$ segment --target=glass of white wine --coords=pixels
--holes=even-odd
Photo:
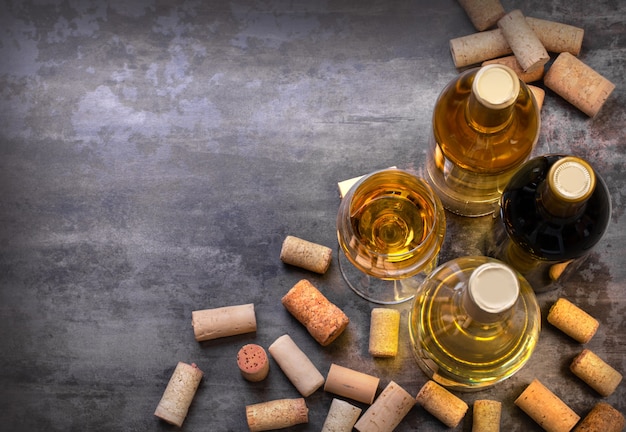
[[[413,298],[421,282],[435,267],[446,229],[445,213],[442,203],[430,186],[422,179],[404,170],[391,168],[374,172],[363,177],[350,188],[341,201],[337,219],[337,231],[339,246],[338,260],[342,275],[352,290],[362,297],[372,302],[382,304],[397,304]]]

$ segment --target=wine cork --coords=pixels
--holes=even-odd
[[[621,432],[626,425],[625,419],[622,413],[606,402],[598,402],[591,410],[588,414],[576,427],[572,432]]]
[[[496,58],[512,54],[512,50],[502,33],[501,29],[495,29],[476,33],[452,39],[449,42],[450,51],[456,68],[460,68],[472,65]]]
[[[353,427],[361,413],[362,409],[342,400],[333,398],[330,408],[322,428],[321,432],[352,432]]]
[[[536,379],[534,379],[519,396],[514,403],[528,415],[547,432],[569,432],[581,418],[572,410],[558,397]]]
[[[513,54],[508,56],[502,57],[495,59],[484,61],[480,66],[485,66],[491,64],[499,64],[507,66],[513,70],[519,78],[521,80],[526,83],[537,81],[542,79],[544,74],[544,68],[539,68],[531,72],[525,72],[522,68],[517,59]]]
[[[369,343],[369,353],[374,357],[396,357],[398,350],[399,331],[400,321],[400,313],[398,310],[386,308],[373,308],[371,312]]]
[[[549,272],[549,276],[552,281],[555,281],[559,279],[565,270],[566,270],[567,266],[573,262],[573,260],[567,260],[569,261],[561,262],[557,263],[550,266]]]
[[[538,110],[541,110],[542,108],[545,97],[545,90],[539,87],[532,85],[527,85],[529,89],[532,92],[536,102]]]
[[[246,406],[246,416],[247,422],[250,432],[257,432],[281,429],[305,423],[308,423],[308,409],[303,398],[295,399],[279,399]]]
[[[580,343],[585,344],[594,336],[599,326],[599,322],[594,318],[580,308],[564,298],[559,298],[551,307],[547,316],[547,321],[560,330]]]
[[[498,22],[498,26],[501,30],[504,37],[513,52],[524,72],[531,72],[539,68],[543,68],[550,58],[546,50],[541,41],[526,21],[525,17],[519,9],[515,9],[502,17]]]
[[[193,363],[190,365],[182,362],[178,362],[159,403],[154,413],[155,416],[170,424],[181,427],[187,415],[191,403],[194,397],[203,375],[202,371]]]
[[[570,53],[564,52],[559,55],[545,74],[544,81],[545,85],[573,105],[590,117],[594,117],[599,111],[615,88],[614,84]]]
[[[295,343],[289,335],[285,334],[277,339],[268,349],[270,353],[283,372],[300,393],[305,397],[309,396],[324,384],[324,378],[319,371],[307,356]]]
[[[321,274],[325,274],[330,265],[332,257],[332,250],[328,247],[318,244],[293,236],[287,236],[283,242],[280,254],[280,259],[285,263]]]
[[[266,352],[261,346],[254,344],[247,344],[240,349],[237,355],[237,364],[243,377],[247,380],[253,382],[258,382],[264,380],[267,376],[269,372],[269,361]]]
[[[459,0],[459,3],[466,13],[476,29],[480,31],[486,30],[496,25],[497,21],[506,14],[500,0]]]
[[[611,395],[616,389],[622,380],[622,374],[608,364],[597,355],[588,349],[583,349],[581,353],[575,357],[570,366],[571,371],[590,386],[602,396],[607,397]]]
[[[403,419],[415,404],[415,399],[405,390],[395,382],[391,381],[385,388],[374,402],[361,417],[353,427],[360,432],[391,432]]]
[[[349,322],[349,318],[344,314],[342,310],[332,303],[314,286],[307,280],[301,280],[292,287],[283,297],[281,301],[283,305],[300,323],[304,325],[311,336],[322,346],[326,346],[333,342],[345,329]]]
[[[541,19],[530,17],[526,17],[526,21],[530,27],[539,38],[547,51],[557,53],[568,52],[576,56],[580,53],[581,48],[584,35],[584,29],[570,25],[562,23]]]
[[[425,383],[416,396],[416,400],[421,406],[447,426],[451,428],[456,427],[461,421],[465,415],[469,407],[465,402],[440,385],[430,379]]]
[[[476,400],[473,405],[473,409],[472,432],[500,432],[501,412],[501,402],[492,400]]]
[[[256,322],[256,318],[253,304],[245,304],[239,305],[193,311],[192,314],[192,325],[196,341],[203,341],[247,333],[256,331],[257,327]]]
[[[364,403],[371,404],[375,397],[379,382],[379,378],[332,363],[330,367],[324,386],[324,390],[345,397]]]

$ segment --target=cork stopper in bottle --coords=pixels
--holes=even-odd
[[[588,163],[581,159],[574,157],[564,157],[551,166],[548,176],[548,180],[551,190],[559,200],[570,203],[578,203],[587,200],[593,192],[595,187],[595,178],[594,171]]]
[[[477,73],[472,84],[472,91],[474,95],[481,104],[488,108],[500,110],[508,107],[515,103],[519,94],[520,86],[519,79],[513,70],[506,66],[499,64],[493,64],[482,67]]]
[[[502,314],[511,308],[517,300],[520,291],[519,282],[516,275],[511,268],[502,263],[493,262],[482,265],[476,268],[471,274],[468,285],[468,298],[466,301],[466,307],[468,312],[473,319],[483,322],[493,322],[499,320]]]

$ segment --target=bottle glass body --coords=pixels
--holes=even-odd
[[[486,108],[472,96],[473,81],[480,68],[476,68],[464,72],[443,89],[435,105],[432,120],[433,126],[427,163],[428,180],[438,194],[445,208],[462,216],[479,216],[491,213],[497,208],[501,192],[516,169],[528,159],[538,139],[540,127],[539,111],[532,92],[523,82],[519,81],[519,93],[513,105],[502,110]]]
[[[461,391],[472,391],[487,388],[511,376],[524,366],[532,354],[539,337],[541,325],[540,311],[534,292],[526,280],[515,272],[519,285],[519,293],[513,305],[507,310],[488,322],[476,317],[467,306],[466,296],[471,275],[480,266],[489,263],[504,264],[492,258],[481,256],[470,256],[454,259],[440,266],[425,280],[417,294],[410,313],[410,332],[412,348],[418,364],[431,379],[448,388]]]
[[[567,155],[554,154],[537,157],[526,162],[512,178],[502,194],[500,212],[495,221],[495,251],[489,254],[517,269],[530,283],[536,293],[555,289],[564,276],[554,272],[555,266],[569,264],[568,268],[574,268],[585,255],[601,240],[609,224],[611,212],[611,203],[609,190],[603,180],[595,173],[596,182],[593,192],[583,205],[577,204],[577,210],[570,215],[560,217],[550,213],[542,201],[542,190],[551,167]]]

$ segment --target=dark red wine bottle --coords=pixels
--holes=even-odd
[[[501,197],[500,214],[496,220],[495,251],[494,256],[515,268],[528,280],[536,292],[546,291],[557,287],[561,269],[587,255],[602,238],[608,226],[611,213],[611,203],[609,189],[587,161],[579,157],[553,154],[533,158],[522,165],[506,186]]]

